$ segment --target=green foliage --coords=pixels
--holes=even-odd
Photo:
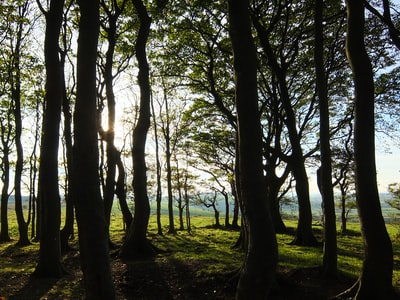
[[[390,185],[389,183],[388,190],[390,194],[391,194],[393,198],[389,200],[386,200],[386,203],[390,205],[393,208],[400,211],[400,183],[391,183]]]

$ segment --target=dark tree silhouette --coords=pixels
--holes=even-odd
[[[139,70],[138,77],[138,82],[140,89],[140,111],[138,121],[133,133],[133,142],[132,149],[134,178],[133,179],[133,187],[135,206],[134,218],[128,230],[124,243],[121,248],[120,255],[122,259],[133,259],[139,257],[154,256],[154,251],[147,239],[147,230],[150,213],[150,206],[147,191],[147,183],[145,153],[145,147],[147,135],[150,125],[150,104],[151,96],[149,74],[149,66],[147,60],[146,49],[146,45],[150,31],[151,19],[148,14],[145,6],[141,0],[132,0],[134,6],[138,14],[140,21],[140,26],[135,47]]]
[[[246,254],[237,289],[236,299],[266,299],[274,279],[277,261],[277,244],[271,218],[266,203],[267,192],[263,174],[262,151],[262,134],[258,108],[257,83],[257,64],[256,51],[252,35],[247,0],[228,0],[229,11],[230,37],[232,42],[234,57],[235,85],[235,96],[238,120],[239,177],[241,198],[244,218],[246,224],[247,236]]]
[[[355,299],[399,299],[392,286],[393,261],[393,253],[391,241],[386,229],[381,209],[377,185],[375,157],[374,87],[373,72],[370,59],[366,50],[364,40],[364,30],[365,26],[364,5],[363,1],[353,1],[347,0],[347,22],[346,49],[349,62],[352,70],[355,90],[354,156],[355,162],[356,192],[356,199],[365,251],[362,269],[359,279],[353,287],[344,293],[344,295],[356,293]]]
[[[58,180],[58,164],[59,134],[61,114],[61,107],[63,95],[62,72],[63,71],[59,56],[59,43],[60,33],[63,17],[63,11],[64,1],[53,1],[50,2],[49,10],[45,11],[43,7],[40,6],[43,13],[46,19],[46,30],[45,35],[44,50],[46,69],[46,92],[45,99],[40,159],[38,201],[41,201],[40,242],[39,261],[34,273],[38,276],[47,276],[60,277],[64,272],[61,262],[60,235],[61,209]]]
[[[97,129],[96,96],[96,67],[97,47],[99,31],[99,1],[78,0],[80,12],[77,62],[77,91],[74,118],[74,147],[73,151],[74,165],[73,173],[75,177],[73,181],[75,191],[74,198],[78,227],[81,262],[87,299],[114,299],[115,295],[111,273],[108,244],[108,236],[103,204],[100,192],[100,186],[98,170],[99,160]]]

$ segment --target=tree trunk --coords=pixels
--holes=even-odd
[[[64,1],[53,1],[50,2],[50,7],[48,12],[44,12],[46,19],[46,28],[44,48],[46,71],[46,84],[45,107],[43,119],[39,174],[39,197],[38,199],[41,203],[41,228],[39,257],[39,261],[34,274],[40,277],[58,277],[63,276],[64,272],[61,262],[60,235],[61,211],[61,207],[58,180],[58,163],[59,133],[61,114],[61,107],[63,94],[62,89],[62,70],[59,57],[59,43],[60,31],[62,22]]]
[[[149,76],[149,67],[146,54],[146,45],[150,31],[151,19],[148,14],[146,8],[141,0],[132,0],[134,6],[140,20],[140,25],[135,47],[139,70],[138,77],[138,82],[140,89],[140,111],[138,121],[133,133],[133,144],[132,149],[134,178],[133,179],[133,188],[135,203],[135,211],[133,221],[127,233],[125,241],[121,248],[120,255],[122,259],[135,259],[154,255],[154,251],[146,237],[150,211],[150,206],[147,191],[147,183],[145,153],[145,147],[147,135],[150,124],[150,110],[151,94]]]
[[[261,45],[268,58],[268,62],[277,78],[280,89],[282,105],[286,114],[284,120],[284,122],[288,130],[289,139],[292,149],[292,153],[287,163],[290,167],[293,175],[296,181],[295,189],[298,200],[299,216],[297,229],[295,238],[292,244],[308,246],[319,245],[312,231],[312,214],[309,193],[309,185],[308,178],[305,166],[305,160],[301,145],[301,138],[297,130],[296,117],[291,103],[287,84],[285,71],[279,65],[268,39],[268,33],[254,16],[253,22],[260,38]]]
[[[4,131],[4,126],[5,125],[1,124],[1,132],[3,149],[2,157],[1,162],[2,160],[2,166],[1,168],[3,172],[1,176],[2,186],[0,208],[0,224],[1,228],[0,235],[0,242],[7,242],[11,240],[9,235],[8,212],[9,189],[10,179],[10,170],[9,153],[10,151],[8,146],[8,142],[4,139],[7,135]]]
[[[332,180],[332,168],[330,142],[329,113],[329,107],[326,74],[324,68],[324,53],[323,22],[323,8],[324,4],[323,0],[316,0],[315,5],[314,21],[315,23],[315,49],[314,53],[316,76],[316,81],[317,93],[319,101],[320,121],[320,144],[321,166],[318,173],[320,179],[318,184],[322,198],[324,219],[324,236],[323,259],[323,275],[328,278],[337,278],[337,243],[336,220]]]
[[[166,168],[167,184],[168,206],[169,227],[168,232],[170,234],[174,234],[176,233],[174,221],[173,201],[172,186],[172,181],[171,152],[171,144],[170,125],[169,108],[168,104],[168,100],[165,91],[164,96],[166,115],[166,123],[163,129],[165,144]]]
[[[228,228],[229,226],[230,228],[230,212],[229,197],[227,192],[223,192],[224,199],[225,203],[225,224],[224,226]]]
[[[118,171],[118,175],[115,192],[118,198],[122,213],[124,222],[127,229],[131,225],[133,218],[132,214],[129,208],[126,200],[125,175],[125,169],[121,159],[121,155],[122,154],[118,153],[117,162]]]
[[[241,272],[236,295],[236,299],[266,299],[268,295],[275,276],[277,261],[277,244],[271,218],[266,203],[267,192],[263,174],[262,151],[262,134],[258,108],[257,83],[257,66],[256,51],[251,32],[251,28],[248,10],[248,0],[228,0],[230,32],[230,37],[232,42],[234,57],[235,82],[236,86],[235,93],[238,119],[239,145],[239,174],[241,199],[243,208],[243,213],[247,226],[248,239],[245,259]]]
[[[232,222],[232,228],[237,229],[239,228],[238,222],[239,218],[239,204],[237,192],[236,187],[236,180],[234,179],[230,181],[231,190],[234,200],[234,204]]]
[[[287,174],[290,172],[285,170],[285,172],[280,178],[276,176],[275,171],[275,163],[271,165],[267,165],[266,173],[267,187],[268,191],[267,200],[268,205],[269,203],[269,208],[276,233],[282,233],[286,232],[287,228],[282,219],[280,209],[279,196],[278,198],[280,188],[285,178],[287,178]]]
[[[161,235],[163,234],[162,226],[161,221],[161,207],[162,195],[161,172],[160,151],[159,151],[158,128],[158,124],[157,124],[153,98],[151,98],[151,107],[153,119],[154,132],[155,144],[156,168],[156,208],[157,230],[158,234]]]
[[[114,142],[115,132],[115,98],[113,85],[114,79],[113,73],[114,55],[116,43],[117,21],[122,10],[116,5],[114,13],[107,9],[106,10],[108,17],[108,26],[106,30],[107,36],[108,48],[106,54],[106,59],[104,67],[104,73],[103,73],[106,89],[107,106],[108,116],[108,128],[104,137],[107,143],[106,147],[107,167],[106,179],[104,191],[104,199],[105,213],[107,225],[109,227],[115,191],[116,174],[117,164],[116,160],[118,155]]]
[[[392,245],[386,229],[381,209],[377,186],[375,156],[374,117],[374,91],[373,72],[370,60],[365,48],[364,39],[364,29],[365,21],[363,1],[346,1],[348,26],[346,40],[346,49],[349,62],[352,69],[355,89],[355,116],[354,139],[354,149],[356,184],[356,198],[360,221],[361,231],[364,243],[365,253],[356,299],[398,299],[392,286],[393,256]]]
[[[74,118],[74,169],[73,173],[75,177],[73,181],[75,192],[76,216],[78,227],[81,262],[87,299],[114,299],[115,295],[109,259],[108,236],[103,204],[100,193],[100,185],[98,173],[99,157],[97,129],[96,94],[96,68],[97,46],[99,31],[99,2],[95,1],[79,0],[80,14],[77,61],[77,91]]]
[[[67,184],[65,199],[66,207],[65,211],[66,211],[64,227],[62,229],[60,233],[61,251],[63,254],[70,250],[70,247],[68,243],[69,238],[73,236],[74,230],[74,206],[73,199],[75,199],[73,189],[76,185],[71,182],[74,180],[73,169],[73,152],[72,129],[71,127],[72,123],[72,116],[70,110],[70,100],[67,95],[66,90],[64,71],[62,71],[63,97],[62,107],[64,119],[64,131],[63,133],[65,142],[66,170],[67,177],[66,182],[66,186]],[[63,70],[65,66],[65,57],[64,52],[61,57],[61,63]]]
[[[23,21],[19,21],[17,33],[13,56],[13,71],[11,89],[14,108],[13,110],[15,122],[15,142],[17,155],[15,168],[14,183],[15,209],[18,224],[19,238],[17,245],[22,246],[30,244],[28,233],[28,227],[24,217],[23,211],[22,200],[21,187],[24,158],[23,147],[21,138],[22,132],[21,98],[21,72],[20,60],[23,29]],[[20,14],[21,20],[24,18],[29,4],[25,2],[20,5]]]

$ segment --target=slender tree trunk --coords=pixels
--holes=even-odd
[[[103,204],[100,193],[99,170],[99,158],[97,126],[96,97],[97,92],[96,85],[96,67],[97,47],[99,31],[99,1],[79,0],[80,14],[77,61],[77,91],[74,118],[74,167],[73,174],[75,178],[72,182],[74,184],[75,194],[76,216],[78,227],[81,262],[87,299],[114,299],[115,295],[109,259],[108,236]]]
[[[283,233],[287,231],[286,226],[283,221],[281,216],[279,199],[278,194],[279,196],[279,190],[282,185],[282,179],[278,178],[275,173],[274,167],[267,166],[267,172],[266,176],[268,192],[268,198],[267,202],[268,202],[271,215],[275,230],[276,233]],[[287,178],[286,174],[283,178]],[[284,171],[288,174],[289,172]]]
[[[7,242],[11,240],[9,235],[8,212],[9,189],[10,179],[10,170],[9,153],[10,151],[8,147],[8,141],[2,141],[3,147],[3,151],[2,164],[1,170],[2,170],[1,180],[3,185],[2,186],[0,208],[0,224],[1,228],[0,235],[0,242]],[[6,135],[3,129],[3,124],[1,124],[2,140]]]
[[[237,193],[236,188],[236,180],[233,180],[230,182],[231,190],[234,200],[234,204],[232,222],[232,228],[239,228],[238,222],[239,218],[239,206]]]
[[[115,4],[113,9],[116,11],[111,11],[108,7],[104,7],[108,17],[108,25],[106,29],[108,46],[106,54],[106,60],[103,73],[106,89],[107,106],[108,116],[108,129],[104,136],[106,143],[107,171],[104,192],[104,198],[105,214],[108,228],[110,225],[110,220],[114,197],[117,165],[117,160],[118,152],[114,144],[115,132],[115,97],[113,85],[114,80],[113,71],[114,57],[117,35],[117,21],[122,11],[120,7]]]
[[[354,139],[354,149],[356,184],[356,197],[365,252],[362,269],[357,286],[358,290],[355,299],[398,299],[392,285],[393,261],[393,253],[391,241],[387,232],[382,214],[377,186],[375,156],[374,99],[374,91],[373,72],[370,60],[365,48],[364,39],[364,28],[365,24],[364,5],[363,1],[346,1],[347,7],[347,17],[348,23],[346,39],[346,50],[349,62],[352,69],[355,89],[355,116]]]
[[[39,191],[41,206],[41,231],[40,240],[39,261],[34,274],[41,277],[58,277],[63,276],[64,272],[61,262],[60,235],[61,211],[61,207],[58,180],[58,163],[59,133],[61,114],[62,94],[62,69],[59,57],[59,40],[62,21],[64,1],[59,1],[51,0],[49,11],[45,12],[46,22],[45,44],[44,49],[46,69],[46,84],[45,107],[43,122],[43,131],[41,145],[39,176]]]
[[[230,35],[233,47],[236,90],[235,96],[238,119],[239,145],[239,170],[240,190],[244,216],[247,226],[248,240],[246,254],[237,289],[236,299],[266,299],[268,295],[275,276],[277,261],[277,244],[271,218],[266,203],[267,192],[263,174],[262,151],[262,134],[260,121],[258,117],[257,74],[257,66],[256,51],[252,36],[248,8],[248,0],[228,0],[229,13]]]
[[[63,132],[65,143],[66,169],[67,178],[66,181],[66,192],[65,199],[66,207],[65,211],[66,213],[64,226],[60,232],[61,252],[64,253],[70,250],[70,247],[68,243],[69,238],[73,236],[74,230],[74,206],[73,199],[75,199],[73,189],[76,185],[71,182],[74,180],[73,169],[73,152],[72,129],[71,127],[72,123],[72,116],[70,110],[70,101],[67,95],[65,82],[64,71],[62,71],[63,94],[63,98],[62,107],[64,118],[64,132]],[[65,65],[65,57],[64,52],[61,59],[63,69]]]
[[[168,233],[170,234],[174,234],[176,233],[174,221],[173,199],[172,188],[172,178],[171,155],[171,145],[170,126],[170,122],[168,102],[165,92],[164,93],[164,98],[166,113],[166,121],[165,125],[163,129],[165,142],[166,167],[167,183],[168,207],[169,226]]]
[[[316,0],[315,5],[314,21],[315,23],[315,49],[314,54],[316,74],[316,83],[319,102],[320,120],[320,146],[321,164],[319,176],[319,186],[322,198],[324,219],[323,275],[328,278],[337,278],[337,243],[336,220],[332,180],[332,168],[330,142],[329,113],[329,107],[326,74],[324,68],[324,53],[323,22],[323,10],[324,4],[323,0]]]
[[[117,161],[118,175],[115,192],[118,198],[122,213],[124,222],[126,226],[126,228],[129,228],[132,222],[133,218],[132,214],[128,206],[126,199],[126,190],[125,177],[126,177],[125,173],[125,169],[123,163],[121,159],[121,155],[118,151]]]
[[[15,210],[18,224],[19,238],[17,245],[22,246],[30,244],[28,233],[28,227],[25,221],[23,210],[22,201],[21,187],[24,158],[22,139],[22,125],[21,102],[21,70],[20,61],[23,27],[23,21],[19,21],[15,46],[13,56],[14,54],[13,61],[14,75],[12,79],[12,85],[11,89],[12,95],[12,99],[14,106],[15,131],[16,161],[14,179]],[[21,19],[23,19],[27,10],[29,5],[27,1],[20,5]]]
[[[158,125],[156,119],[156,115],[155,113],[153,97],[151,97],[151,108],[153,119],[154,133],[155,141],[155,145],[156,167],[156,186],[157,184],[156,191],[156,208],[157,228],[158,234],[161,235],[163,234],[161,220],[161,208],[162,194],[161,175],[161,171],[160,152],[159,148],[158,131]]]
[[[147,183],[145,153],[145,147],[147,135],[150,125],[150,111],[151,93],[149,77],[149,66],[147,61],[146,46],[150,31],[151,19],[148,14],[146,8],[141,0],[132,0],[134,6],[140,20],[140,26],[135,47],[139,70],[138,77],[138,82],[140,89],[140,109],[138,121],[134,130],[132,151],[134,176],[133,181],[133,189],[135,200],[135,211],[133,221],[127,233],[126,238],[120,252],[120,256],[124,259],[132,259],[145,257],[154,255],[154,251],[146,237],[150,211],[150,206],[147,191]]]
[[[229,227],[230,225],[230,211],[229,198],[228,193],[224,192],[223,193],[225,204],[225,227]]]
[[[347,231],[347,222],[346,205],[346,196],[345,192],[344,195],[342,192],[341,197],[341,234],[345,234]]]
[[[29,210],[28,219],[27,223],[31,225],[31,238],[34,239],[36,234],[36,210],[37,196],[36,198],[37,192],[36,187],[38,174],[38,170],[37,166],[39,162],[37,154],[37,150],[39,143],[41,131],[40,121],[39,123],[41,112],[41,105],[43,102],[38,98],[36,105],[36,116],[35,137],[31,154],[29,158],[29,206]]]

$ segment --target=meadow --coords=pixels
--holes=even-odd
[[[240,236],[238,231],[214,226],[214,219],[209,212],[193,210],[191,219],[192,229],[190,233],[185,230],[178,231],[175,235],[157,235],[156,220],[153,214],[150,219],[148,239],[161,251],[154,260],[125,264],[118,259],[118,248],[111,249],[110,254],[111,263],[117,295],[117,299],[234,299],[235,288],[243,256],[243,251],[232,247]],[[338,234],[338,256],[339,278],[335,281],[324,280],[318,272],[323,256],[322,247],[303,247],[290,245],[296,225],[296,220],[285,220],[289,233],[277,235],[279,246],[279,260],[277,282],[271,299],[326,299],[351,286],[360,272],[363,254],[362,242],[357,222],[348,223],[349,232],[346,236]],[[15,216],[10,212],[10,231],[13,242],[0,244],[0,296],[10,299],[82,299],[84,294],[82,282],[82,274],[79,267],[79,254],[76,235],[71,244],[75,250],[63,255],[63,264],[68,272],[67,276],[57,279],[31,277],[37,263],[39,244],[35,241],[29,246],[21,248],[15,246],[17,235]],[[389,224],[387,228],[393,241],[394,257],[393,285],[400,290],[400,224]],[[117,246],[121,244],[124,234],[122,218],[118,209],[114,209],[112,216],[111,239]],[[323,229],[317,220],[314,225],[315,234],[321,241]],[[163,216],[162,223],[167,226],[167,216]]]

